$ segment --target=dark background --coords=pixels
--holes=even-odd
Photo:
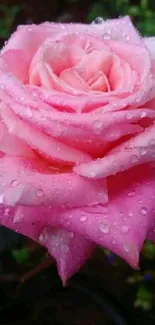
[[[39,22],[48,21],[75,22],[90,22],[99,15],[105,18],[110,17],[116,17],[126,15],[130,15],[138,28],[143,35],[155,35],[155,4],[154,0],[95,0],[50,0],[43,1],[41,0],[0,0],[0,36],[5,38],[9,36],[10,32],[19,24],[34,22],[39,23]]]
[[[115,324],[107,319],[106,314],[106,308],[99,308],[94,301],[89,298],[78,291],[70,287],[63,289],[60,285],[54,264],[47,268],[41,271],[42,265],[47,266],[49,261],[45,259],[46,251],[28,239],[0,226],[0,325],[37,325],[41,324],[46,325],[102,325]],[[91,22],[98,16],[105,18],[129,15],[142,35],[155,35],[155,1],[139,0],[132,1],[126,0],[111,1],[109,0],[100,1],[86,0],[53,0],[49,1],[31,0],[26,1],[12,0],[4,1],[0,1],[0,39],[1,47],[4,42],[15,29],[18,24],[39,23],[44,21],[75,22]],[[94,255],[79,273],[79,277],[84,277],[84,288],[88,279],[90,283],[90,287],[103,288],[110,292],[109,307],[112,304],[113,298],[120,302],[122,310],[125,306],[127,319],[132,315],[135,321],[138,316],[138,324],[147,325],[155,325],[155,246],[149,242],[146,242],[141,256],[140,271],[134,271],[124,262],[106,250],[98,249]],[[136,321],[133,322],[129,320],[129,325],[135,325]],[[24,275],[25,281],[21,282]]]

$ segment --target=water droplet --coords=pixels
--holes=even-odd
[[[4,195],[2,195],[4,194],[0,195],[0,204],[3,203],[4,199]]]
[[[147,210],[146,207],[142,207],[140,210],[140,212],[142,215],[146,215],[147,214]]]
[[[96,17],[94,21],[95,24],[102,24],[104,21],[102,17]]]
[[[133,116],[131,112],[127,112],[129,113],[126,113],[126,119],[129,119],[127,120],[132,119]]]
[[[128,195],[129,196],[131,197],[135,195],[136,191],[135,193],[135,190],[133,190],[129,192]]]
[[[74,233],[72,232],[68,232],[68,236],[69,238],[73,238],[74,237]]]
[[[105,32],[102,37],[106,40],[109,40],[110,38],[110,34],[107,30],[106,34]]]
[[[139,159],[140,158],[136,155],[132,155],[130,158],[130,163],[133,164],[137,163]]]
[[[64,253],[67,254],[69,253],[70,249],[68,245],[63,245],[63,247],[62,248]]]
[[[39,237],[39,241],[42,242],[45,240],[45,236],[42,232]]]
[[[128,215],[128,217],[133,217],[133,213],[131,212],[129,212]]]
[[[141,204],[143,203],[143,200],[139,200],[138,203]]]
[[[116,240],[112,240],[112,244],[115,245],[116,245]]]
[[[67,27],[63,24],[60,24],[60,28],[63,30]]]
[[[88,172],[89,177],[93,177],[92,178],[96,176],[96,172],[95,172],[91,170]]]
[[[100,224],[99,225],[99,229],[102,233],[107,234],[109,233],[109,228],[107,224],[102,223]]]
[[[42,189],[38,189],[36,192],[37,197],[41,197],[45,194],[44,193]]]
[[[28,107],[27,107],[24,112],[24,114],[28,117],[32,117],[32,110]]]
[[[150,145],[155,145],[155,139],[151,139],[149,142]]]
[[[140,154],[142,155],[146,155],[147,153],[147,149],[144,147],[140,149]]]
[[[140,115],[141,119],[142,118],[146,117],[147,114],[144,110]]]
[[[130,251],[129,246],[125,245],[123,247],[125,252],[129,253],[128,252]]]
[[[7,216],[9,215],[10,209],[9,208],[5,208],[4,211],[4,215]]]
[[[15,180],[12,180],[10,184],[12,187],[16,187],[19,183],[18,180],[14,179]]]
[[[152,155],[153,159],[155,156],[155,152],[153,152]]]
[[[121,231],[124,235],[125,234],[129,231],[129,227],[125,225],[123,225],[121,229]]]
[[[81,216],[80,219],[80,221],[85,222],[87,219],[87,217],[85,216]]]
[[[92,123],[95,128],[101,128],[102,124],[102,121],[98,120],[94,120],[96,121],[92,121],[94,122]]]

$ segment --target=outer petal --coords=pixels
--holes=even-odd
[[[108,37],[112,39],[116,39],[118,40],[130,42],[141,43],[141,39],[138,33],[131,22],[130,17],[125,17],[120,19],[107,20],[102,24],[92,24],[88,25],[82,24],[66,24],[46,23],[38,25],[32,25],[20,26],[17,30],[12,36],[4,47],[2,53],[10,49],[21,49],[29,53],[29,58],[31,58],[39,47],[47,38],[52,36],[58,34],[69,32],[83,32],[98,36],[102,36],[106,38]]]
[[[29,80],[27,78],[28,76],[28,70],[29,66],[28,57],[27,53],[22,50],[12,50],[10,49],[0,56],[0,70],[10,75],[11,73],[18,79],[25,83]]]
[[[147,37],[149,38],[144,38],[144,42],[150,53],[152,58],[155,59],[155,37]]]
[[[72,232],[68,232],[67,230],[61,228],[57,228],[47,227],[43,231],[39,237],[43,245],[47,247],[50,254],[56,259],[57,263],[58,271],[64,285],[65,285],[68,278],[69,278],[82,267],[85,262],[90,256],[95,248],[95,244],[90,241],[86,239],[82,236]]]
[[[90,161],[91,157],[87,154],[76,149],[71,148],[57,140],[51,138],[43,133],[39,129],[33,128],[28,124],[21,120],[7,106],[1,103],[0,108],[0,113],[4,122],[6,125],[11,135],[16,136],[22,140],[32,148],[41,154],[50,161],[65,165],[86,161]]]
[[[24,235],[29,237],[43,245],[48,249],[48,251],[57,262],[58,272],[64,285],[65,285],[68,279],[83,266],[84,262],[89,258],[95,248],[95,244],[90,241],[86,239],[82,236],[73,232],[68,231],[62,228],[58,228],[50,226],[43,227],[43,223],[40,217],[39,218],[38,210],[33,209],[27,210],[27,207],[19,206],[15,208],[16,209],[0,205],[0,222],[7,227],[14,229],[12,230],[18,231]],[[36,212],[38,215],[38,220],[33,221],[34,216],[36,216]],[[27,219],[27,214],[28,210],[30,213],[29,217]],[[32,220],[29,219],[30,215],[32,216]],[[23,222],[20,222],[22,218]],[[31,213],[33,211],[32,215]]]
[[[36,158],[36,156],[32,149],[25,143],[16,136],[14,136],[10,135],[4,123],[0,122],[0,151],[4,153],[5,154],[16,156],[28,157],[32,158]]]
[[[100,156],[107,147],[107,142],[114,141],[125,135],[130,134],[138,133],[143,130],[140,125],[145,125],[145,118],[147,121],[147,125],[152,124],[152,121],[155,117],[155,110],[146,108],[131,109],[114,112],[105,112],[103,107],[102,112],[75,114],[67,112],[60,112],[51,106],[44,103],[41,104],[40,97],[37,102],[29,100],[29,96],[27,101],[27,93],[24,97],[18,98],[18,86],[13,97],[8,88],[0,94],[7,105],[21,118],[31,124],[33,128],[41,129],[45,133],[53,138],[57,138],[63,143],[65,143],[73,148],[73,147],[79,149],[92,155]],[[81,159],[86,159],[90,158],[82,153],[77,156]],[[56,152],[53,154],[58,156],[62,152]],[[24,136],[21,132],[19,136]],[[37,92],[37,96],[32,99],[39,97]],[[59,147],[59,142],[57,142],[57,146]],[[45,146],[43,146],[43,150],[45,150]],[[4,115],[7,113],[4,110]]]
[[[57,227],[62,227],[70,231],[81,235],[89,240],[105,247],[109,249],[126,260],[132,267],[138,267],[139,252],[148,233],[153,227],[154,216],[153,211],[155,207],[155,166],[147,165],[140,168],[135,168],[127,172],[111,178],[108,185],[110,197],[108,205],[96,205],[73,209],[71,208],[65,209],[46,207],[18,207],[7,216],[8,210],[4,209],[1,214],[1,223],[19,232],[24,233],[33,238],[39,238],[44,228],[48,226]],[[42,244],[46,243],[46,236],[41,236],[41,240]]]
[[[131,170],[117,176],[110,178],[108,184],[110,199],[108,204],[104,205],[97,205],[78,208],[67,208],[38,207],[26,207],[20,206],[13,208],[5,207],[1,205],[0,218],[2,224],[41,242],[43,245],[47,245],[52,254],[56,257],[59,264],[61,276],[65,282],[65,275],[70,276],[71,272],[75,271],[74,267],[70,269],[65,269],[66,265],[64,261],[68,262],[71,257],[73,252],[75,253],[74,248],[67,260],[61,253],[59,242],[57,248],[55,245],[60,234],[54,229],[54,234],[50,240],[49,228],[54,227],[63,228],[74,233],[74,234],[68,234],[69,238],[69,249],[74,243],[73,237],[75,238],[75,251],[77,247],[78,256],[82,256],[80,262],[84,260],[93,247],[89,245],[89,241],[103,246],[109,249],[123,258],[133,267],[138,267],[139,252],[147,235],[151,236],[154,230],[154,226],[155,192],[155,165],[148,164]],[[89,240],[88,242],[79,237],[74,237],[76,233]],[[79,239],[83,246],[79,249]],[[62,237],[66,246],[66,238]],[[63,229],[59,231],[63,235]],[[69,251],[68,247],[63,250]],[[79,265],[75,260],[76,267]],[[52,246],[49,245],[52,240]]]
[[[97,244],[102,245],[125,259],[128,263],[134,267],[138,266],[139,251],[141,250],[143,243],[147,236],[149,230],[154,230],[152,219],[154,222],[154,216],[153,212],[155,208],[155,166],[145,166],[133,169],[127,172],[114,177],[110,181],[108,185],[109,191],[109,202],[107,205],[96,208],[91,208],[62,212],[61,217],[59,216],[60,224],[71,230],[75,229],[78,233],[82,234],[91,240],[94,240]],[[70,221],[70,226],[66,225],[68,220]]]
[[[51,168],[36,160],[30,160],[19,158],[10,157],[0,158],[0,180],[1,178],[0,186],[1,202],[9,206],[14,206],[17,204],[22,204],[32,206],[50,205],[54,207],[67,206],[75,207],[80,206],[98,203],[107,203],[107,198],[106,185],[105,180],[97,181],[91,181],[77,176],[69,170],[60,174],[58,169]]]
[[[144,132],[128,141],[127,141],[114,149],[106,157],[93,161],[89,163],[79,165],[74,167],[74,171],[79,175],[91,178],[97,179],[109,176],[130,168],[134,166],[142,164],[146,162],[155,161],[155,125],[147,129]]]

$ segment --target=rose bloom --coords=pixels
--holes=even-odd
[[[56,260],[59,274],[64,284],[70,276],[78,270],[92,253],[96,245],[103,246],[124,259],[134,268],[138,267],[139,253],[146,238],[155,240],[155,98],[155,38],[142,38],[136,30],[128,17],[104,21],[98,19],[99,25],[44,23],[40,25],[28,25],[19,27],[2,49],[0,58],[0,223],[35,240],[47,248],[49,252]]]

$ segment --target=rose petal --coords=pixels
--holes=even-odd
[[[46,23],[38,25],[32,24],[34,25],[19,26],[16,32],[12,36],[4,47],[2,52],[3,53],[9,49],[22,49],[29,53],[30,59],[39,47],[44,41],[45,39],[57,34],[57,33],[76,32],[88,33],[100,36],[105,36],[109,35],[109,38],[122,41],[133,42],[141,44],[141,39],[137,31],[133,25],[129,17],[127,16],[122,18],[116,19],[107,20],[102,24],[74,24]]]
[[[74,88],[72,89],[79,89],[77,90],[88,91],[86,92],[90,91],[90,89],[86,82],[82,79],[76,71],[75,69],[69,68],[71,69],[67,69],[63,70],[63,71],[59,76],[60,79],[64,81],[67,85],[71,85],[69,86]]]
[[[81,236],[75,233],[66,231],[65,229],[59,228],[45,227],[39,237],[42,244],[47,247],[49,252],[56,260],[59,274],[64,286],[67,280],[76,272],[82,267],[85,262],[90,256],[95,248],[95,244]]]
[[[140,75],[141,81],[147,76],[148,72],[150,72],[150,58],[148,50],[143,46],[136,45],[134,44],[135,55],[133,57],[133,44],[124,44],[120,42],[114,41],[109,41],[109,45],[113,52],[118,55],[119,58],[124,60],[125,62],[129,63],[130,67]]]
[[[81,235],[89,240],[110,250],[123,258],[133,267],[138,267],[139,252],[147,235],[149,230],[152,229],[152,224],[153,216],[152,212],[155,207],[155,166],[148,165],[144,165],[121,174],[114,177],[109,180],[108,186],[110,198],[108,204],[92,206],[74,209],[54,209],[46,207],[31,208],[18,208],[10,218],[4,217],[4,212],[1,216],[1,223],[12,227],[16,227],[17,231],[22,233],[25,231],[32,236],[34,225],[37,225],[38,233],[35,229],[35,236],[39,236],[42,229],[48,226],[57,227],[62,227],[68,230]]]
[[[7,205],[14,206],[15,204],[34,205],[50,205],[59,207],[63,205],[66,206],[81,206],[89,204],[102,203],[107,202],[107,193],[105,180],[92,182],[77,176],[70,171],[64,169],[64,173],[55,168],[42,164],[36,160],[28,160],[20,158],[8,157],[0,158],[0,177],[1,181],[0,186],[1,200]]]
[[[84,163],[74,167],[74,171],[79,175],[91,178],[97,179],[109,176],[130,168],[134,166],[142,164],[146,162],[153,161],[155,160],[155,125],[145,130],[146,131],[142,133],[129,140],[117,147],[110,153],[105,157],[91,162],[87,164]]]
[[[0,151],[6,154],[16,156],[28,157],[32,158],[36,158],[36,156],[32,149],[24,142],[16,136],[10,135],[4,123],[0,122]]]
[[[150,53],[153,59],[154,58],[155,60],[155,37],[146,37],[148,38],[144,38],[144,42]]]
[[[30,124],[40,129],[45,133],[73,147],[89,153],[92,155],[99,155],[103,154],[103,149],[107,146],[108,136],[110,137],[111,133],[113,134],[113,139],[117,140],[120,136],[141,131],[143,129],[137,124],[139,123],[143,125],[143,120],[147,119],[147,126],[151,125],[155,115],[155,110],[146,108],[140,109],[124,110],[111,113],[102,112],[94,114],[91,113],[75,114],[60,112],[52,107],[47,109],[46,105],[38,103],[38,108],[36,109],[34,105],[24,105],[23,101],[10,98],[6,100],[13,111]],[[24,106],[22,110],[20,105]]]
[[[15,208],[16,209],[0,205],[0,220],[2,224],[31,238],[47,248],[49,253],[56,259],[59,274],[64,285],[66,285],[67,280],[82,267],[85,262],[91,255],[96,245],[82,236],[72,232],[70,232],[62,228],[59,228],[47,226],[43,227],[40,223],[40,221],[33,221],[36,216],[35,210],[31,208],[30,212],[33,211],[31,223],[28,217],[28,223],[24,221],[27,219],[27,207],[19,206]],[[36,211],[38,215],[38,211],[36,210]],[[23,221],[23,223],[20,222]]]
[[[0,58],[0,70],[10,74],[11,73],[18,79],[25,83],[28,81],[28,69],[29,67],[27,55],[23,50],[10,50],[12,49],[5,51],[6,52],[2,54]]]
[[[50,161],[53,161],[62,164],[68,164],[76,163],[82,161],[90,161],[91,157],[87,154],[80,151],[76,149],[68,147],[68,146],[56,140],[51,138],[43,133],[39,130],[35,128],[23,121],[17,117],[10,108],[1,103],[0,107],[0,111],[2,118],[8,129],[10,134],[19,137],[22,141],[27,143],[31,148],[36,150],[46,158]]]

